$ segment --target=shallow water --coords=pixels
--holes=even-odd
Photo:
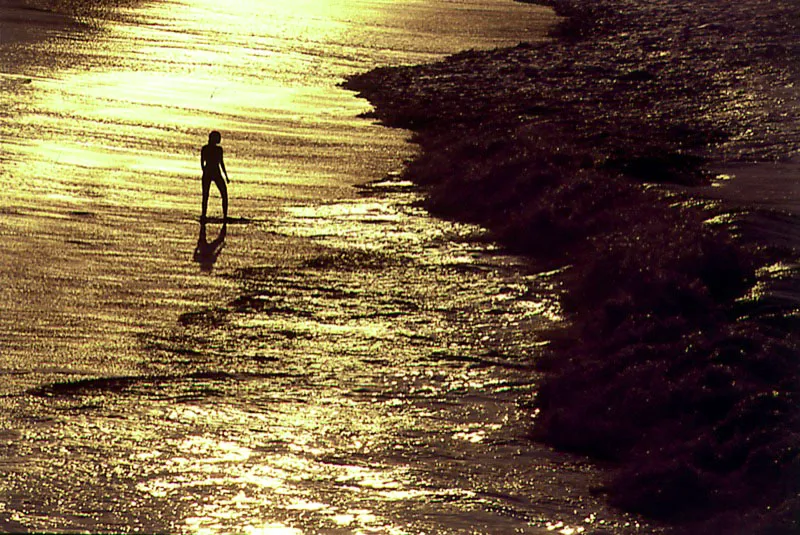
[[[434,221],[415,206],[416,195],[392,174],[413,151],[404,134],[356,118],[369,106],[335,85],[347,74],[382,64],[417,63],[468,47],[488,47],[540,38],[551,19],[544,10],[504,1],[367,1],[219,2],[185,0],[145,3],[90,29],[4,3],[4,34],[25,38],[2,41],[1,177],[6,186],[0,202],[1,269],[0,442],[0,529],[11,531],[125,531],[201,533],[579,533],[601,527],[613,533],[654,532],[605,507],[592,489],[601,481],[598,469],[530,442],[530,412],[522,407],[534,392],[537,333],[559,319],[557,292],[546,274],[531,274],[484,242],[480,229]],[[218,222],[200,228],[198,149],[212,127],[223,131],[234,219],[223,236]],[[219,215],[218,199],[212,195],[211,215]]]
[[[468,46],[494,46],[541,34],[546,22],[537,10],[500,1],[481,8],[479,2],[237,2],[233,7],[200,0],[185,3],[157,2],[119,13],[118,20],[89,32],[42,23],[38,12],[15,9],[7,35],[17,26],[47,34],[47,41],[8,42],[2,49],[2,178],[6,187],[0,203],[0,231],[8,252],[2,259],[3,306],[0,334],[6,348],[0,366],[28,386],[53,379],[39,375],[115,373],[137,367],[136,342],[131,347],[129,332],[170,323],[176,312],[231,285],[198,275],[190,255],[200,232],[193,220],[199,210],[199,149],[212,127],[223,131],[231,179],[232,215],[260,221],[281,217],[279,205],[292,200],[317,202],[352,195],[351,184],[377,178],[399,167],[412,152],[402,132],[391,131],[357,118],[369,105],[335,86],[348,74],[380,65],[426,61]],[[235,227],[227,238],[237,253],[221,257],[222,270],[276,260],[274,239],[253,228]],[[292,244],[290,255],[302,255],[302,244]],[[511,8],[519,15],[506,23],[505,12]],[[112,364],[104,354],[110,345],[115,354]],[[447,20],[440,28],[431,21]],[[210,204],[219,213],[218,199]]]
[[[152,374],[56,385],[13,398],[9,419],[21,425],[5,434],[6,470],[12,476],[3,482],[5,526],[12,529],[131,530],[200,533],[237,532],[294,533],[578,533],[598,526],[614,533],[654,532],[608,509],[590,490],[601,483],[597,468],[530,442],[530,413],[520,406],[535,389],[535,375],[530,371],[536,331],[559,317],[555,291],[547,275],[527,274],[513,261],[474,242],[475,229],[434,222],[410,204],[414,194],[394,194],[327,204],[321,214],[298,205],[270,230],[324,242],[326,250],[296,265],[247,268],[233,274],[243,293],[233,301],[184,313],[172,333],[143,337]],[[320,232],[315,217],[335,222]]]

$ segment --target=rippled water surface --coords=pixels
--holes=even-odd
[[[0,201],[1,270],[0,361],[0,530],[286,533],[576,533],[602,528],[618,534],[641,531],[636,521],[609,510],[590,490],[599,483],[597,469],[534,444],[528,439],[531,414],[523,406],[535,389],[536,334],[560,318],[556,293],[547,274],[531,274],[484,242],[480,229],[434,221],[415,206],[416,195],[393,176],[413,151],[404,134],[356,118],[368,105],[336,86],[347,74],[384,64],[417,63],[468,47],[488,47],[540,38],[551,19],[545,10],[505,1],[321,0],[219,2],[185,0],[144,3],[116,14],[111,21],[82,27],[8,1],[3,4],[0,176],[5,186]],[[199,226],[199,149],[210,129],[221,129],[230,179],[232,224]],[[212,195],[211,215],[219,215],[219,199]]]
[[[3,309],[0,332],[6,351],[0,359],[0,369],[22,374],[61,374],[128,370],[139,358],[129,354],[129,331],[171,321],[175,312],[227,283],[197,275],[190,255],[200,232],[194,220],[199,210],[199,150],[211,129],[221,130],[231,179],[232,215],[257,221],[282,218],[280,205],[291,200],[316,202],[352,195],[350,184],[378,178],[399,167],[412,150],[401,132],[391,131],[357,118],[369,105],[335,86],[348,74],[380,65],[426,61],[469,46],[492,46],[540,36],[547,22],[542,10],[505,2],[362,2],[316,1],[224,3],[199,0],[188,2],[151,2],[119,13],[113,22],[89,29],[56,23],[60,20],[6,1],[2,54],[2,176],[5,191],[0,202],[0,232],[9,252],[2,257]],[[299,254],[297,242],[276,255],[281,239],[254,225],[232,229],[219,268],[223,270]],[[112,344],[115,358],[103,354]],[[210,205],[220,214],[217,198]],[[41,361],[46,353],[49,370]]]

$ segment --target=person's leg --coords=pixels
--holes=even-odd
[[[205,221],[207,213],[207,208],[209,195],[211,179],[203,175],[202,182],[202,207],[201,220]]]
[[[222,205],[223,215],[224,221],[227,221],[228,207],[228,202],[227,187],[224,179],[220,176],[215,179],[218,188],[221,196],[222,201]]]

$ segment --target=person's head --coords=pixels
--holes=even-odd
[[[221,136],[220,132],[216,131],[213,131],[209,133],[209,137],[208,137],[210,145],[211,144],[219,144],[221,141]]]

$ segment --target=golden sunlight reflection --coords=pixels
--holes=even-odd
[[[502,254],[479,227],[431,219],[397,171],[414,152],[403,133],[356,117],[370,105],[336,86],[348,75],[374,66],[425,62],[467,48],[517,44],[524,37],[539,39],[550,20],[539,8],[508,0],[172,0],[132,4],[96,32],[62,29],[46,40],[20,45],[32,60],[4,63],[0,132],[4,137],[0,230],[6,252],[0,260],[0,337],[3,341],[0,430],[8,468],[0,479],[0,530],[217,534],[387,533],[457,533],[499,524],[498,532],[540,533],[547,527],[564,533],[600,506],[588,490],[592,481],[570,458],[529,442],[529,416],[518,405],[532,397],[534,381],[519,376],[536,358],[537,329],[561,321],[556,288],[546,274],[531,276],[518,259]],[[221,222],[199,223],[200,148],[211,129],[221,130],[230,184],[232,220],[223,236]],[[192,253],[215,235],[226,248],[211,272],[199,270]]]
[[[194,510],[185,520],[184,528],[192,533],[215,533],[228,530],[230,526],[252,525],[255,530],[297,530],[290,522],[284,522],[274,511],[283,511],[287,519],[300,512],[312,513],[325,519],[326,525],[389,532],[397,528],[384,516],[365,507],[357,508],[340,505],[341,496],[331,501],[323,501],[318,489],[321,484],[333,485],[340,492],[391,501],[419,499],[423,496],[407,467],[384,465],[380,463],[358,464],[339,462],[330,457],[345,447],[366,454],[395,428],[403,416],[390,414],[387,406],[379,404],[373,406],[369,417],[363,418],[362,407],[352,403],[343,405],[341,398],[331,397],[330,402],[302,403],[295,406],[279,405],[280,409],[261,413],[238,409],[227,404],[222,407],[195,403],[179,403],[165,411],[164,419],[199,431],[182,438],[177,436],[139,454],[136,459],[158,464],[161,468],[137,486],[139,491],[159,499],[181,499]],[[269,523],[258,525],[251,522],[268,511],[272,511]],[[246,434],[235,432],[243,427],[250,431]],[[193,496],[194,506],[186,501],[188,496]]]
[[[571,527],[560,521],[557,522],[551,522],[546,525],[547,532],[548,531],[557,533],[561,535],[574,535],[586,532],[584,527]]]
[[[123,204],[144,202],[153,208],[185,207],[175,192],[165,197],[161,193],[197,173],[195,150],[207,131],[220,128],[233,145],[230,152],[237,183],[245,186],[238,196],[252,196],[264,179],[299,185],[313,176],[317,185],[359,180],[341,163],[337,149],[351,144],[358,150],[371,150],[380,159],[390,157],[383,145],[389,143],[397,159],[397,136],[356,118],[369,104],[333,87],[347,75],[377,63],[418,62],[474,45],[483,33],[502,43],[518,38],[520,21],[485,30],[491,20],[507,20],[509,9],[519,10],[534,24],[542,24],[529,6],[496,6],[467,2],[457,17],[436,18],[433,14],[460,6],[438,6],[419,1],[354,3],[337,0],[309,0],[285,2],[242,1],[227,4],[206,0],[185,0],[129,9],[126,21],[106,27],[103,45],[86,51],[101,68],[86,69],[82,64],[58,72],[55,77],[32,77],[38,100],[36,112],[23,114],[16,122],[31,145],[25,156],[31,177],[47,177],[45,183],[61,184],[62,178],[49,172],[53,164],[88,170],[78,180],[109,190],[103,201]],[[58,198],[81,202],[80,192]],[[321,157],[309,160],[308,145]]]
[[[221,292],[230,281],[193,278],[195,265],[184,261],[183,249],[197,245],[196,231],[187,231],[199,211],[199,149],[211,129],[221,130],[231,179],[231,215],[253,224],[229,235],[240,240],[236,255],[222,255],[227,270],[273,260],[278,253],[264,243],[281,234],[281,204],[296,203],[326,211],[325,201],[353,196],[352,186],[394,173],[414,151],[401,133],[358,118],[370,104],[336,87],[347,75],[382,65],[429,61],[466,48],[516,44],[522,33],[538,39],[549,22],[539,9],[507,1],[328,0],[220,2],[208,0],[179,0],[130,5],[98,32],[81,33],[72,28],[47,33],[53,38],[25,44],[3,64],[0,129],[4,137],[2,213],[11,215],[0,222],[10,253],[3,258],[2,283],[11,290],[0,297],[0,306],[10,312],[0,319],[0,335],[9,340],[0,365],[45,370],[73,369],[82,365],[96,373],[136,373],[138,343],[131,329],[167,325],[184,308],[209,297],[209,283]],[[308,217],[308,233],[340,233],[343,240],[356,237],[351,225],[369,217],[374,224],[396,217],[390,210],[360,207],[369,213],[327,214],[329,225]],[[357,238],[365,248],[375,236],[386,242],[377,230]],[[293,238],[294,246],[283,245],[290,256],[306,254]],[[396,236],[413,242],[413,234],[396,227]],[[67,323],[73,336],[61,336],[57,326]],[[56,361],[52,366],[38,366],[42,354]],[[54,273],[70,267],[69,281]],[[124,358],[105,358],[108,349]],[[20,375],[29,384],[39,379]]]

